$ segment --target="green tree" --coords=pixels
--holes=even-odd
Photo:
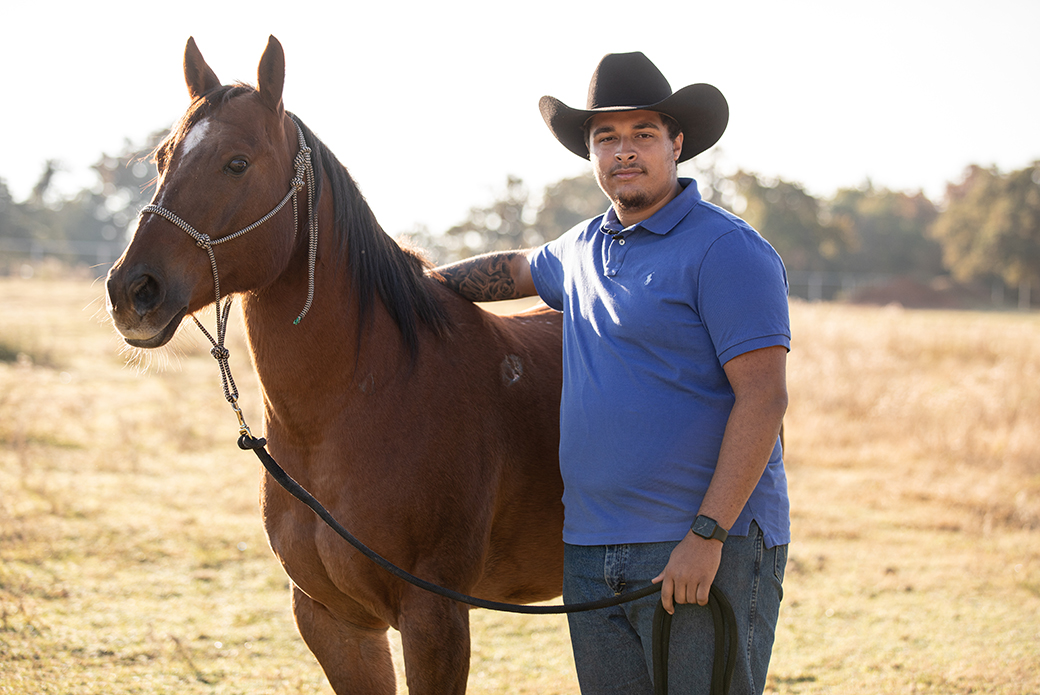
[[[116,155],[103,154],[93,168],[98,180],[93,188],[81,190],[68,199],[53,195],[51,183],[60,166],[54,161],[48,161],[28,200],[23,203],[14,203],[7,188],[0,181],[0,238],[11,240],[4,247],[17,254],[28,254],[33,244],[46,253],[89,263],[112,261],[118,253],[118,247],[126,241],[127,230],[151,194],[148,184],[156,178],[155,165],[146,158],[165,134],[156,131],[143,146],[126,141],[122,151]]]
[[[586,174],[561,180],[546,187],[534,224],[540,235],[546,241],[554,239],[581,222],[602,214],[608,207],[608,202],[592,175]]]
[[[52,241],[55,227],[53,223],[54,211],[31,198],[27,202],[19,203],[14,200],[5,182],[0,179],[0,273],[9,272],[41,249],[37,241]],[[50,173],[44,175],[49,179]],[[38,183],[37,190],[41,190]]]
[[[407,235],[412,242],[426,248],[437,263],[448,262],[491,251],[522,248],[541,243],[542,237],[531,224],[532,219],[527,188],[519,177],[508,175],[503,195],[485,207],[472,207],[465,220],[439,235],[431,234],[425,227],[415,230]]]
[[[679,176],[693,178],[697,183],[699,192],[703,200],[710,202],[733,213],[738,195],[738,189],[735,177],[727,176],[722,170],[723,153],[720,147],[713,147],[707,152],[679,165]]]
[[[738,196],[743,205],[737,204],[738,212],[770,242],[783,259],[788,270],[801,271],[819,271],[835,269],[839,255],[846,252],[852,245],[851,231],[840,222],[829,218],[818,200],[804,190],[800,185],[780,179],[771,182],[761,180],[756,174],[739,171],[734,178]]]
[[[0,178],[0,239],[27,239],[31,237],[31,229],[28,224],[21,206],[15,202],[5,181]]]
[[[124,240],[125,233],[137,217],[139,210],[151,200],[158,171],[150,155],[166,135],[166,131],[157,131],[152,133],[142,146],[126,141],[122,152],[114,156],[103,154],[93,168],[98,178],[98,185],[91,190],[91,204],[94,208],[94,216],[101,224],[101,238]]]
[[[527,189],[520,178],[510,175],[500,197],[486,207],[473,207],[464,221],[439,235],[421,225],[403,235],[405,242],[423,249],[433,263],[440,264],[491,251],[533,247],[556,238],[579,222],[602,213],[609,205],[592,177],[588,175],[564,179],[545,188],[540,205],[535,209]]]
[[[935,205],[921,193],[911,194],[875,188],[869,183],[863,188],[839,190],[826,207],[832,219],[851,233],[848,250],[835,259],[838,269],[851,272],[911,275],[922,278],[930,278],[943,273],[942,248],[928,233],[938,214]]]
[[[43,205],[46,194],[50,190],[53,180],[54,175],[58,172],[60,164],[57,160],[50,159],[45,162],[44,171],[39,178],[34,186],[29,198],[29,202],[39,206]]]
[[[941,242],[945,262],[955,277],[962,280],[998,277],[1010,285],[1040,285],[1040,160],[1028,167],[1005,175],[994,168],[969,167],[961,183],[947,185],[946,209],[938,216],[931,233]]]
[[[10,234],[4,236],[50,242],[63,240],[63,231],[56,221],[56,211],[65,203],[59,198],[54,202],[46,202],[53,197],[46,194],[51,190],[54,174],[58,172],[59,164],[54,160],[49,160],[44,164],[44,169],[33,188],[28,198],[22,203],[11,202],[11,215],[18,223],[13,226]]]
[[[134,222],[140,209],[150,200],[157,170],[149,155],[165,135],[164,131],[153,132],[144,144],[135,144],[127,140],[122,151],[116,155],[103,154],[92,167],[97,177],[97,182],[91,189],[83,190],[62,206],[58,222],[64,231],[64,238],[75,241],[94,242],[126,242],[130,225]]]

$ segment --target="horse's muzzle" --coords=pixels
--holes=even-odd
[[[186,301],[177,301],[177,292],[171,290],[158,274],[139,267],[126,271],[118,265],[110,273],[106,286],[106,307],[117,329],[130,346],[144,348],[156,348],[166,344],[173,336],[188,310]]]

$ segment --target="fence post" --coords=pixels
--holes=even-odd
[[[821,273],[817,272],[813,272],[809,277],[808,296],[809,301],[813,302],[821,300],[823,295],[823,278]]]
[[[991,302],[993,306],[998,308],[1004,306],[1004,284],[998,280],[993,280],[991,287]]]

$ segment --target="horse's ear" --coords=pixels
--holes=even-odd
[[[272,35],[261,58],[258,70],[258,89],[261,101],[273,111],[277,113],[282,109],[282,95],[285,73],[284,51],[279,41]]]
[[[185,80],[192,100],[196,99],[210,90],[220,86],[220,82],[216,75],[205,61],[193,38],[189,37],[186,45],[184,57],[184,70]]]

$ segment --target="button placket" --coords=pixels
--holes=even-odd
[[[606,257],[604,265],[604,274],[609,277],[616,276],[620,271],[624,261],[625,256],[627,252],[626,241],[623,237],[612,237],[607,244],[605,253]]]

